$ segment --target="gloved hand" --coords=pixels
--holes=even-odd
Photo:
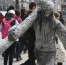
[[[8,35],[9,42],[10,41],[15,41],[15,37],[14,39],[15,35],[13,30],[9,30]]]
[[[15,33],[14,30],[15,32],[16,26],[17,25],[13,26],[13,27],[9,29],[8,33],[8,37],[9,41],[14,41],[18,39],[18,37]]]

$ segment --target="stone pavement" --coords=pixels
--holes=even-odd
[[[16,59],[14,57],[13,64],[14,65],[20,65],[20,64],[25,62],[28,58],[28,54],[26,53],[27,54],[23,54],[20,56],[24,59],[20,61],[16,61]],[[3,56],[2,58],[0,54],[0,65],[4,65],[3,62]]]
[[[16,61],[16,59],[14,57],[13,64],[14,65],[20,65],[20,64],[25,62],[28,58],[28,53],[24,54],[22,54],[21,57],[24,58],[20,61]],[[3,62],[3,56],[2,58],[0,54],[0,65],[4,65]],[[64,61],[62,65],[66,65],[66,61],[65,63]]]

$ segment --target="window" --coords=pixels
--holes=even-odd
[[[21,8],[23,8],[23,4],[21,4]]]

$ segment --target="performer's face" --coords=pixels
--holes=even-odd
[[[44,13],[46,17],[49,17],[52,11],[50,10],[44,10]]]

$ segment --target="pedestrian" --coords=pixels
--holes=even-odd
[[[26,46],[28,50],[28,60],[24,63],[19,65],[35,65],[35,58],[36,60],[34,51],[35,43],[35,38],[36,40],[35,36],[35,32],[33,27],[30,27],[26,32],[24,35],[25,44],[24,42],[23,42]],[[29,11],[24,17],[24,19],[28,17],[31,12],[32,14],[32,10],[33,12],[36,8],[36,4],[33,2],[32,1],[29,5]]]
[[[21,10],[21,19],[24,20],[24,16],[27,14],[27,10],[24,8],[22,9]]]
[[[20,36],[19,40],[16,45],[15,52],[14,57],[15,55],[16,61],[18,61],[22,60],[21,55],[23,48],[23,47],[22,43],[20,39],[21,38]],[[16,14],[15,18],[20,24],[22,21],[20,14],[20,11],[19,10],[15,10],[15,14]]]
[[[5,18],[8,14],[9,9],[10,10],[14,10],[15,12],[15,7],[12,5],[10,5],[7,9],[7,13],[5,14]]]
[[[22,21],[20,14],[21,14],[19,10],[15,10],[15,14],[16,14],[15,18],[20,24]]]
[[[2,23],[2,19],[3,20],[5,16],[0,12],[0,23]]]
[[[7,12],[10,10],[15,10],[15,7],[12,5],[11,5],[7,8]]]
[[[2,30],[2,20],[3,20],[5,16],[0,12],[0,39],[2,39],[1,28]]]
[[[15,14],[15,11],[13,10],[9,10],[8,12],[8,16],[7,14],[6,17],[3,19],[2,24],[2,32],[1,30],[2,35],[2,39],[6,38],[8,34],[8,30],[17,23],[18,23],[16,19],[14,18]],[[4,51],[2,55],[4,58],[4,65],[7,65],[7,61],[9,60],[9,65],[12,65],[13,61],[13,55],[16,44],[16,42],[13,43],[15,44],[12,44],[9,48]]]
[[[22,8],[21,11],[21,18],[23,21],[26,14],[27,14],[27,10],[24,8]],[[27,50],[27,46],[25,44],[23,48],[23,53],[25,54]]]
[[[0,12],[0,31],[1,33],[2,26],[2,22],[5,16]]]
[[[35,10],[25,19],[23,23],[21,23],[21,29],[20,27],[19,29],[20,25],[13,31],[13,27],[9,32],[9,36],[8,37],[10,41],[11,41],[17,37],[18,38],[19,37],[17,33],[16,35],[16,32],[14,32],[16,31],[20,31],[20,35],[19,33],[20,36],[22,32],[23,35],[26,31],[26,29],[27,31],[29,27],[30,28],[33,24],[33,26],[35,30],[36,39],[35,44],[35,52],[37,61],[37,65],[56,65],[55,60],[56,62],[56,46],[55,48],[56,36],[55,37],[56,33],[59,37],[60,39],[60,35],[65,37],[66,40],[66,29],[59,20],[56,19],[53,13],[54,13],[54,3],[50,1],[43,1],[39,3],[39,8]],[[12,38],[10,38],[11,35]]]

